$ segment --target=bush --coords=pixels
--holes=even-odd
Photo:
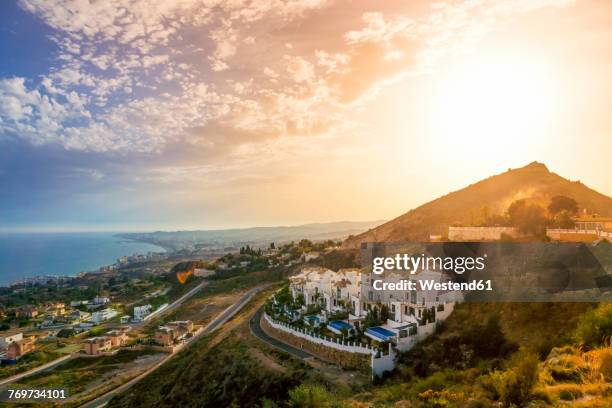
[[[330,408],[334,406],[334,399],[331,393],[330,393],[323,387],[319,385],[311,385],[301,384],[301,385],[289,391],[289,397],[288,406],[294,408]]]
[[[586,312],[579,322],[575,332],[575,338],[579,343],[589,347],[594,347],[602,345],[609,341],[612,335],[612,303],[601,303],[597,307]]]
[[[528,402],[531,396],[532,390],[537,380],[538,362],[536,355],[532,353],[522,351],[513,357],[512,362],[513,367],[503,372],[497,371],[491,374],[491,379],[496,391],[498,397],[505,407],[514,405],[521,406]]]

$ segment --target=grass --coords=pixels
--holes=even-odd
[[[90,383],[99,379],[102,375],[134,361],[140,357],[157,353],[150,350],[121,350],[117,354],[110,356],[104,356],[96,358],[88,358],[84,357],[72,359],[50,371],[40,373],[23,379],[16,383],[22,386],[39,387],[53,387],[66,388],[70,396],[84,391]]]
[[[28,371],[32,369],[45,364],[58,358],[59,354],[55,352],[40,350],[36,350],[25,355],[18,360],[17,364],[13,365],[4,366],[0,368],[0,378],[5,378],[17,374]]]

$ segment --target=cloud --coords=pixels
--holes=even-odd
[[[49,72],[41,78],[0,78],[0,135],[24,139],[35,145],[56,144],[72,151],[157,154],[172,149],[172,145],[190,145],[211,153],[220,151],[211,147],[228,142],[224,153],[229,155],[274,139],[336,135],[352,126],[347,105],[363,103],[386,84],[429,69],[445,55],[461,52],[513,16],[543,7],[568,5],[566,0],[459,1],[435,4],[423,14],[406,13],[400,5],[389,11],[372,11],[370,6],[356,2],[350,10],[343,9],[342,25],[330,23],[328,31],[320,33],[318,23],[338,16],[324,14],[329,6],[340,7],[323,0],[264,0],[255,2],[243,0],[116,0],[110,1],[20,0],[21,7],[43,21],[55,31],[51,36],[59,50]]]

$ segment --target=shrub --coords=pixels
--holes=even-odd
[[[491,374],[491,379],[497,395],[505,407],[514,405],[521,406],[528,402],[537,379],[538,360],[535,354],[523,351],[521,351],[514,356],[512,360],[513,367],[503,372],[497,371]]]
[[[592,371],[594,381],[602,380],[605,382],[612,382],[612,346],[607,346],[609,347],[600,348],[589,352],[585,354],[585,360],[588,361]]]
[[[612,335],[612,303],[601,303],[597,307],[586,312],[579,322],[575,332],[575,337],[578,342],[589,347],[596,347],[604,344],[609,340]]]
[[[288,406],[294,408],[330,408],[334,406],[333,396],[323,387],[319,385],[310,385],[302,384],[297,387],[289,391],[289,397]]]

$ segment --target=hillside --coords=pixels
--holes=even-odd
[[[547,205],[554,196],[561,195],[570,197],[577,201],[580,209],[585,209],[590,213],[596,213],[603,216],[612,216],[612,198],[591,189],[579,181],[571,181],[552,172],[542,163],[534,162],[524,167],[510,170],[490,177],[427,203],[377,227],[360,234],[348,238],[343,244],[345,248],[358,248],[362,242],[387,241],[427,240],[430,234],[443,234],[448,226],[454,224],[470,224],[476,222],[485,207],[490,214],[502,214],[514,200],[525,199]]]

